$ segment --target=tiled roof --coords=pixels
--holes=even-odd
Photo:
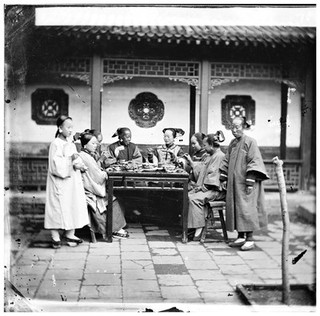
[[[37,29],[43,29],[47,32],[53,32],[59,36],[78,37],[88,37],[93,35],[99,38],[112,39],[110,38],[133,40],[161,41],[179,43],[184,41],[188,43],[205,44],[213,43],[217,45],[221,44],[230,45],[237,45],[241,44],[258,46],[256,45],[273,46],[289,46],[297,44],[311,44],[315,43],[316,35],[316,29],[311,27],[293,27],[271,26],[38,26]]]

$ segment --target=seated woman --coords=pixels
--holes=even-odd
[[[203,133],[198,132],[198,133],[193,134],[190,140],[192,149],[192,157],[190,158],[189,154],[184,156],[185,157],[187,161],[185,169],[187,172],[196,173],[196,169],[195,167],[197,163],[203,160],[204,160],[207,155],[207,154],[204,148],[203,139],[207,136]],[[191,162],[189,162],[189,158],[190,159],[192,160],[193,164],[192,168],[191,166]]]
[[[107,173],[101,169],[95,159],[96,150],[98,145],[98,140],[93,134],[84,132],[84,133],[80,135],[80,140],[82,148],[79,154],[88,170],[82,174],[82,178],[86,196],[87,203],[89,206],[89,217],[92,231],[102,234],[103,238],[106,239],[106,228],[108,199],[106,189]],[[113,235],[114,238],[128,238],[129,234],[123,228],[126,224],[123,210],[118,201],[114,197],[113,206],[113,221],[112,225]]]
[[[195,186],[188,194],[189,201],[188,224],[188,228],[195,228],[195,230],[193,241],[200,241],[202,230],[205,225],[205,215],[204,201],[205,199],[214,200],[223,200],[225,197],[225,191],[221,188],[219,178],[219,167],[225,155],[220,149],[220,144],[218,143],[224,141],[221,138],[222,132],[220,131],[215,134],[208,134],[203,141],[205,149],[208,155],[205,158],[200,164],[199,172],[195,178]],[[193,168],[194,164],[190,156],[186,155],[187,159]]]
[[[165,144],[157,147],[154,151],[154,156],[156,157],[156,161],[158,161],[158,163],[165,164],[170,164],[172,163],[177,165],[179,164],[183,164],[184,166],[185,161],[183,157],[184,153],[180,146],[179,146],[174,143],[178,133],[182,135],[184,134],[184,131],[180,129],[170,128],[166,128],[164,129],[163,130],[164,136],[164,140]]]
[[[121,161],[131,161],[138,164],[142,164],[142,156],[136,144],[131,142],[131,129],[124,127],[126,128],[118,128],[116,132],[112,137],[118,136],[118,141],[109,145],[106,151],[103,152],[101,158],[104,168],[108,168],[110,165],[115,164]]]

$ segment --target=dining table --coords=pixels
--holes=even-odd
[[[171,170],[167,170],[164,168],[140,169],[133,170],[117,169],[110,168],[107,170],[108,178],[107,184],[108,200],[107,225],[106,229],[107,233],[107,242],[112,242],[112,229],[113,207],[113,203],[114,193],[117,191],[133,190],[134,191],[146,191],[150,190],[163,192],[174,191],[181,193],[182,236],[182,242],[187,244],[188,204],[188,186],[189,174],[183,169],[178,168]]]

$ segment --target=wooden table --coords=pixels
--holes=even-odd
[[[108,171],[108,200],[107,223],[107,241],[111,243],[112,241],[112,228],[113,206],[113,198],[114,190],[137,190],[144,191],[148,190],[171,191],[178,191],[182,193],[182,242],[187,243],[187,233],[188,211],[188,184],[189,174],[184,171],[180,173],[170,173],[163,171]],[[148,182],[156,182],[158,186],[148,186]]]

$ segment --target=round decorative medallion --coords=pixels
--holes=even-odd
[[[129,105],[128,112],[129,110],[129,115],[135,122],[139,127],[146,128],[154,127],[158,121],[162,120],[164,113],[164,105],[162,101],[158,99],[156,95],[150,92],[143,92],[138,94],[135,98],[131,100]]]

